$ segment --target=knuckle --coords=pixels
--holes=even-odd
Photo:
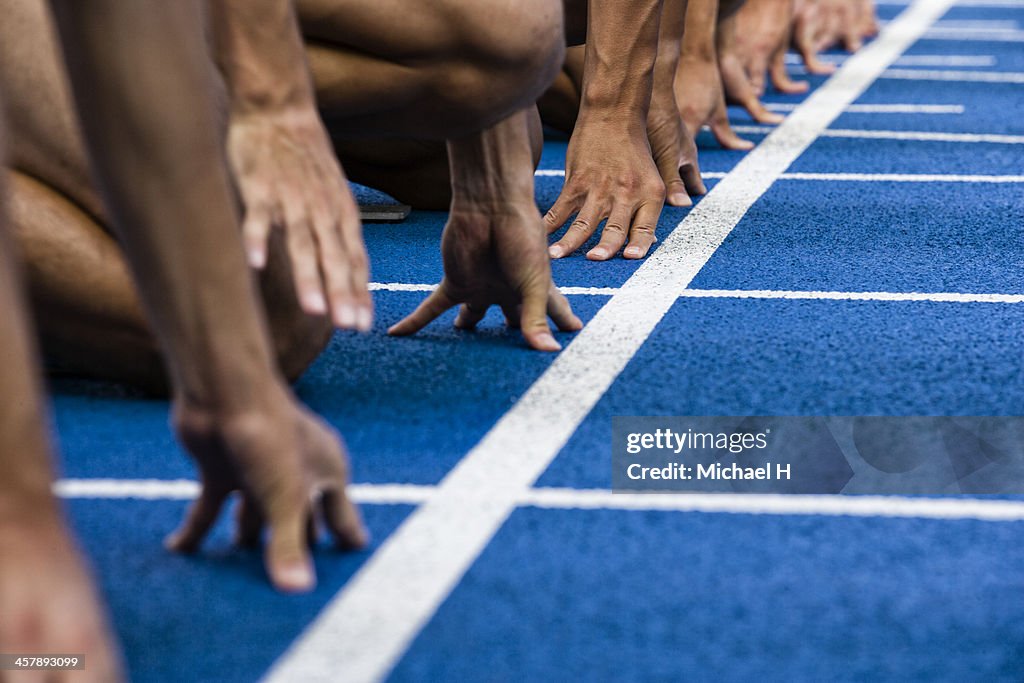
[[[604,232],[605,235],[625,235],[626,231],[625,227],[619,222],[612,222],[610,221],[605,225]]]

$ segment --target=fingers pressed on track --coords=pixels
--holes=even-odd
[[[465,303],[461,307],[454,323],[455,328],[466,330],[472,330],[484,317],[489,307],[487,304],[479,303]]]
[[[251,548],[257,547],[261,544],[264,521],[257,505],[243,496],[239,501],[236,513],[236,534],[235,538],[236,544],[242,547]]]
[[[181,526],[165,540],[165,546],[170,550],[178,552],[189,553],[195,552],[199,547],[203,539],[215,523],[226,499],[229,495],[229,491],[204,485],[201,490],[200,495],[190,507]]]
[[[583,326],[582,321],[573,312],[567,298],[557,288],[552,285],[548,295],[547,308],[547,313],[560,331],[567,332],[579,331]]]
[[[655,233],[657,224],[661,213],[661,207],[653,203],[648,203],[640,206],[634,217],[633,224],[628,243],[623,253],[624,258],[631,259],[638,259],[646,256],[651,247],[657,240]]]
[[[705,195],[708,190],[703,180],[698,164],[685,164],[681,169],[681,175],[685,186],[689,195],[700,196]]]
[[[308,505],[295,504],[279,512],[273,517],[269,517],[269,536],[264,553],[266,570],[276,588],[285,592],[304,592],[312,589],[315,585],[315,577],[308,545],[307,521],[309,513]]]
[[[725,105],[723,100],[720,108],[717,109],[709,125],[711,131],[714,136],[720,145],[726,149],[747,151],[754,148],[754,143],[738,136],[733,130],[729,121]]]
[[[544,225],[549,235],[561,228],[569,218],[580,209],[580,205],[579,198],[572,194],[568,193],[563,186],[563,192],[560,194],[555,203],[544,216]]]
[[[561,350],[561,346],[554,338],[549,327],[547,317],[547,309],[550,279],[542,278],[534,278],[528,282],[521,293],[522,301],[520,323],[522,333],[528,344],[536,350],[553,352]]]
[[[413,334],[421,329],[445,312],[457,304],[446,294],[446,284],[443,282],[408,316],[388,329],[388,334],[394,336],[404,336]]]
[[[323,520],[337,547],[344,550],[356,550],[365,547],[370,541],[370,536],[364,524],[359,510],[347,495],[343,487],[324,491],[321,498]]]
[[[632,206],[618,203],[613,209],[602,231],[599,243],[586,254],[586,258],[590,260],[602,261],[607,260],[615,256],[625,243],[633,216]]]
[[[566,232],[559,241],[549,247],[549,255],[553,258],[557,259],[572,253],[585,243],[591,236],[597,227],[607,214],[595,202],[591,201],[586,204],[571,224]]]

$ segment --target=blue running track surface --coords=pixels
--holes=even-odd
[[[973,1],[954,7],[845,112],[801,155],[784,175],[747,212],[599,400],[537,482],[534,493],[558,496],[557,506],[522,502],[399,653],[388,675],[393,681],[945,680],[1024,681],[1024,522],[978,520],[964,497],[962,515],[840,515],[624,509],[614,504],[577,505],[582,490],[609,490],[612,415],[1024,414],[1024,4]],[[390,339],[384,329],[414,308],[425,292],[376,290],[377,324],[369,335],[339,333],[296,387],[301,397],[345,434],[356,480],[375,545],[361,553],[315,552],[320,586],[309,596],[278,596],[264,579],[259,552],[234,549],[227,515],[197,557],[173,556],[160,546],[189,503],[171,487],[153,497],[80,493],[68,499],[69,513],[98,574],[134,681],[252,681],[260,679],[434,489],[550,366],[556,357],[532,352],[493,310],[475,333],[455,331],[450,313],[411,339]],[[104,384],[57,379],[53,405],[63,456],[62,477],[79,481],[193,480],[196,472],[167,429],[168,405]],[[436,284],[442,273],[438,244],[445,214],[415,211],[405,223],[365,227],[375,283]],[[634,261],[588,262],[584,250],[552,265],[559,286],[583,288],[569,298],[587,322],[641,266]],[[711,188],[743,158],[700,135],[701,163]],[[537,177],[538,204],[545,210],[557,197],[563,178],[549,172]],[[546,143],[541,170],[564,170],[565,139]],[[769,133],[735,110],[732,121],[758,142]],[[664,238],[688,213],[669,207],[658,229]],[[410,498],[375,496],[387,484],[406,485]],[[802,98],[767,95],[780,111],[800,105]],[[882,5],[883,20],[897,17],[903,6]],[[922,302],[907,293],[942,295]]]

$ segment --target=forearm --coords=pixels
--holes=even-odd
[[[674,92],[673,88],[677,69],[679,64],[688,4],[688,0],[664,0],[659,32],[658,49],[651,100],[662,100],[662,106],[676,112]],[[652,104],[652,111],[656,108]]]
[[[50,489],[53,477],[49,442],[45,432],[41,383],[37,374],[38,365],[17,266],[5,227],[3,212],[5,199],[3,178],[0,174],[0,531],[16,520],[30,520],[56,512],[56,505]]]
[[[284,109],[294,106],[315,106],[312,84],[305,58],[305,52],[293,5],[290,0],[211,0],[212,32],[217,63],[226,81],[231,98],[231,108],[236,113],[246,113],[253,110]]]
[[[210,66],[206,57],[197,7],[189,3],[168,3],[163,0],[97,0],[89,2],[65,0],[54,3],[76,99],[93,163],[145,307],[165,353],[178,397],[219,411],[243,409],[264,397],[269,381],[277,378],[254,288],[244,260],[236,217],[213,110]]]
[[[627,120],[638,126],[645,126],[649,107],[657,56],[662,0],[591,0],[589,7],[585,62],[580,115],[580,120]]]
[[[453,194],[453,208],[464,208],[475,203],[490,203],[477,208],[493,208],[497,205],[510,203],[533,202],[534,174],[528,124],[528,110],[524,110],[479,133],[462,138],[451,140],[447,143]]]
[[[686,10],[685,25],[682,42],[682,54],[689,58],[708,60],[715,59],[715,43],[716,27],[718,19],[719,4],[718,0],[689,0]]]

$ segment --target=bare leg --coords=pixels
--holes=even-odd
[[[384,191],[419,208],[447,210],[450,197],[445,139],[477,132],[532,104],[556,69],[561,51],[561,12],[558,0],[528,0],[514,4],[452,0],[434,3],[366,2],[359,0],[301,0],[296,4],[307,40],[307,52],[322,113],[330,128],[340,158],[351,179]],[[539,159],[542,144],[538,129],[533,141],[535,161]]]
[[[81,672],[83,683],[122,680],[118,658],[98,597],[63,518],[60,506],[52,493],[51,445],[46,430],[38,364],[22,290],[21,274],[7,232],[5,178],[0,176],[0,385],[0,573],[0,652],[81,652],[89,659],[89,670]],[[5,136],[0,115],[0,144]],[[0,148],[0,165],[4,154]]]
[[[0,7],[11,21],[0,22],[0,83],[5,89],[13,132],[12,223],[15,239],[25,256],[29,291],[47,357],[52,366],[66,372],[131,382],[153,391],[163,392],[167,385],[162,361],[144,315],[119,245],[108,231],[108,221],[92,182],[63,72],[58,66],[51,28],[43,3],[38,0],[2,0]],[[297,306],[287,260],[276,243],[261,279],[262,293],[281,370],[290,379],[296,378],[324,347],[331,331],[327,319],[307,316]]]
[[[409,4],[304,0],[300,5],[307,34],[316,37],[309,53],[319,95],[350,176],[420,206],[442,209],[449,203],[448,165],[443,140],[447,135],[482,129],[535,99],[562,54],[558,2],[533,0],[512,11],[508,21],[497,21],[491,9],[471,2],[416,5],[440,32],[427,32],[408,15]],[[108,233],[108,221],[92,182],[63,73],[58,64],[52,28],[41,0],[0,0],[0,85],[7,88],[14,134],[13,165],[20,177],[14,182],[17,196],[16,235],[32,258],[30,288],[38,310],[47,354],[64,370],[134,381],[151,388],[164,385],[162,368],[154,359],[155,346],[116,241]],[[296,377],[324,346],[329,335],[328,322],[304,316],[294,301],[285,259],[279,258],[263,280],[264,299],[282,369],[288,377]],[[535,160],[541,151],[539,128],[533,120],[532,138]],[[67,281],[69,270],[89,280]]]

